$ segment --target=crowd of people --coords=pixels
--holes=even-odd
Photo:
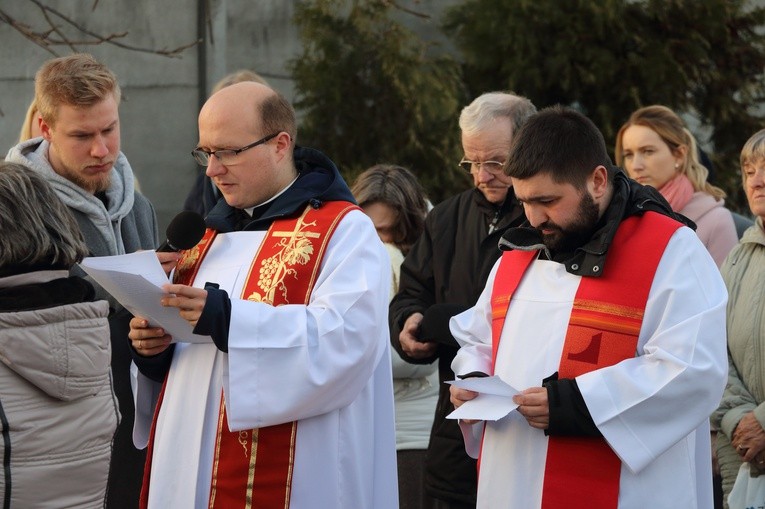
[[[17,143],[0,164],[0,404],[4,462],[0,485],[5,507],[214,508],[368,508],[383,509],[725,507],[745,468],[748,478],[765,476],[765,320],[757,303],[765,278],[765,178],[765,128],[743,144],[740,173],[754,222],[725,208],[725,192],[711,183],[696,140],[679,115],[661,104],[636,109],[616,134],[613,165],[602,133],[584,114],[560,105],[538,109],[528,99],[509,92],[487,92],[464,107],[458,120],[464,157],[456,164],[474,186],[433,206],[412,170],[388,162],[366,169],[348,186],[328,154],[298,144],[294,107],[256,73],[237,71],[219,82],[199,112],[195,161],[202,168],[183,206],[204,216],[206,233],[193,249],[156,252],[169,279],[159,305],[175,309],[192,328],[195,338],[173,337],[158,322],[132,314],[77,266],[81,259],[158,249],[160,237],[153,205],[137,188],[134,172],[120,148],[120,88],[115,74],[89,54],[75,54],[48,60],[36,74],[34,96]],[[514,409],[497,418],[479,405],[490,376],[510,386]],[[456,409],[473,413],[459,420],[449,416]]]

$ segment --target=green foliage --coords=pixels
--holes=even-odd
[[[765,90],[762,79],[765,66],[765,10],[743,0],[708,0],[701,2],[682,0],[603,0],[596,2],[585,0],[468,0],[448,11],[444,19],[445,30],[452,35],[463,56],[466,84],[472,96],[494,89],[509,89],[528,97],[539,107],[560,103],[576,107],[589,116],[601,129],[607,142],[612,145],[619,127],[636,108],[651,104],[664,104],[681,114],[689,114],[699,119],[703,128],[695,133],[711,132],[710,138],[700,137],[701,143],[710,142],[714,148],[715,180],[730,193],[729,205],[739,210],[747,210],[741,195],[737,160],[741,145],[764,123],[760,108]]]
[[[288,64],[295,81],[297,96],[296,106],[302,114],[299,143],[323,150],[336,162],[349,183],[361,171],[377,163],[399,164],[409,168],[418,176],[434,203],[464,188],[469,182],[459,171],[456,164],[461,156],[458,119],[464,96],[458,65],[451,57],[435,54],[435,49],[419,39],[391,16],[391,3],[384,0],[312,0],[300,2],[296,7],[295,19],[303,41],[303,53]]]

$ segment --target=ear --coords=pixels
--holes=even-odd
[[[51,141],[51,132],[52,130],[50,125],[41,117],[39,117],[39,125],[41,133],[44,139],[49,142]]]
[[[682,168],[687,157],[688,153],[688,147],[685,145],[680,145],[673,151],[673,155],[675,159],[676,168]]]
[[[607,169],[603,165],[599,165],[594,169],[589,178],[587,183],[587,187],[591,195],[596,201],[607,193],[609,185],[609,177]]]
[[[291,154],[294,141],[288,133],[284,132],[280,132],[275,139],[276,154],[277,160],[280,160],[286,156]]]

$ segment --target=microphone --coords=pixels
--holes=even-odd
[[[166,234],[167,240],[161,244],[157,251],[162,252],[175,252],[192,248],[201,240],[205,232],[206,228],[204,220],[202,216],[195,212],[189,211],[183,211],[174,217],[167,227]]]

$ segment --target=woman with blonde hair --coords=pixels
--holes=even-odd
[[[732,214],[724,205],[725,192],[707,182],[708,170],[699,161],[696,141],[679,116],[666,106],[652,105],[635,111],[617,133],[615,152],[616,163],[626,170],[630,177],[642,184],[651,186],[658,190],[669,203],[673,210],[687,217],[697,224],[697,234],[719,267],[738,239]]]
[[[26,141],[30,139],[42,136],[39,124],[40,114],[37,108],[36,102],[33,99],[27,110],[22,126],[19,137],[19,143]]]
[[[401,509],[426,509],[431,503],[424,490],[425,451],[428,444],[438,393],[437,363],[425,364],[411,364],[404,361],[395,351],[391,350],[392,359],[396,424],[396,441],[399,485],[399,505]],[[400,166],[382,164],[371,167],[359,175],[352,187],[352,191],[359,205],[371,219],[390,256],[392,269],[391,298],[398,291],[400,266],[411,245],[423,234],[425,217],[428,210],[424,192],[415,176],[408,170]]]

